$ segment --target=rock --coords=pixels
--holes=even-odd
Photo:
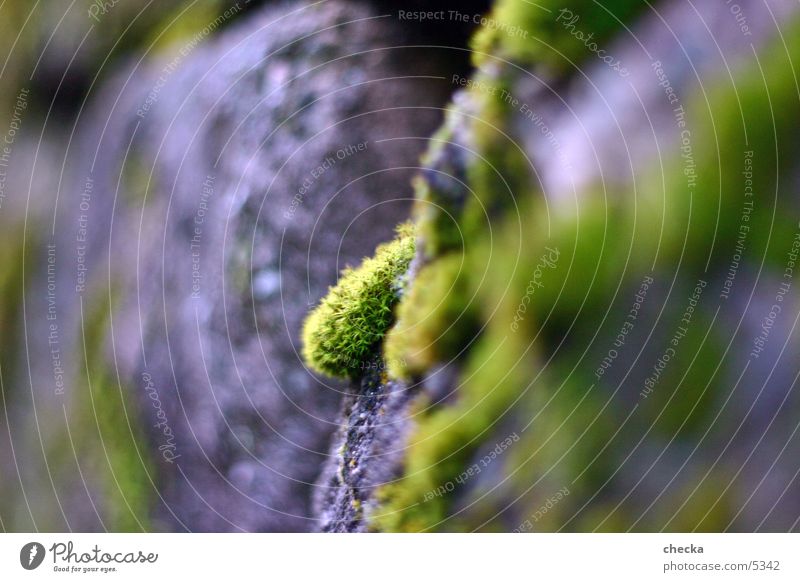
[[[306,371],[300,357],[299,330],[304,315],[336,280],[339,271],[371,253],[409,213],[411,177],[425,139],[440,121],[449,86],[442,80],[448,57],[430,49],[403,48],[410,38],[397,21],[381,17],[365,3],[335,1],[317,5],[286,3],[253,12],[215,38],[177,46],[158,59],[119,73],[100,93],[82,120],[78,151],[72,151],[73,193],[90,177],[95,187],[88,218],[89,284],[78,296],[87,307],[108,292],[105,281],[114,280],[113,336],[103,345],[123,382],[135,395],[155,468],[151,492],[159,494],[154,527],[200,531],[305,531],[317,528],[310,504],[312,487],[328,454],[329,438],[337,426],[343,383],[321,380]],[[74,248],[74,231],[80,212],[73,202],[59,220],[60,246]],[[64,287],[74,287],[74,268],[65,270]]]

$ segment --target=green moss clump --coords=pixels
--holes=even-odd
[[[398,227],[398,236],[394,241],[378,246],[374,258],[366,258],[358,268],[344,270],[338,284],[332,288],[320,304],[306,319],[303,330],[303,355],[308,365],[316,371],[330,376],[348,378],[358,377],[362,370],[361,363],[366,361],[377,352],[380,341],[394,321],[394,307],[398,300],[404,283],[404,277],[415,251],[415,236],[413,228],[409,223]]]

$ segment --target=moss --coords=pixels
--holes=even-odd
[[[518,198],[530,193],[532,165],[520,145],[524,141],[507,130],[508,121],[516,112],[509,103],[500,97],[501,90],[510,88],[510,81],[495,71],[476,73],[478,86],[495,88],[494,94],[476,89],[468,90],[458,104],[449,108],[444,126],[431,140],[431,147],[422,160],[427,169],[415,183],[417,200],[414,210],[425,257],[429,259],[451,251],[465,251],[468,245],[473,244],[472,237],[485,232],[494,219],[501,219],[507,211],[516,209]]]
[[[510,499],[522,499],[511,509],[527,517],[555,491],[568,484],[572,493],[537,524],[538,529],[594,529],[618,531],[630,528],[720,531],[729,523],[737,492],[734,486],[719,500],[717,484],[730,482],[723,470],[701,482],[709,457],[700,455],[686,461],[686,482],[676,483],[642,519],[641,498],[625,496],[641,477],[643,488],[662,487],[656,470],[649,476],[639,471],[661,451],[658,470],[671,471],[713,420],[730,379],[715,368],[725,352],[722,335],[709,328],[718,277],[705,269],[710,257],[716,268],[727,269],[741,219],[743,151],[753,149],[756,201],[746,262],[785,269],[787,244],[797,229],[795,201],[778,184],[792,185],[798,126],[795,79],[785,74],[792,62],[778,42],[762,75],[756,63],[744,63],[737,72],[736,88],[722,80],[702,94],[686,96],[687,124],[691,131],[698,176],[698,188],[689,192],[680,150],[673,150],[662,174],[638,172],[637,188],[608,193],[599,187],[583,190],[576,213],[550,213],[528,175],[525,158],[507,141],[514,125],[504,104],[471,88],[438,137],[452,144],[433,143],[417,186],[421,268],[397,308],[398,322],[387,336],[383,349],[388,360],[405,358],[410,368],[390,370],[398,376],[420,376],[453,359],[459,373],[445,404],[420,398],[411,412],[416,424],[407,447],[402,478],[379,489],[380,508],[371,515],[371,529],[391,531],[495,529]],[[663,316],[646,358],[656,355],[670,338],[696,279],[711,281],[673,363],[663,374],[658,389],[644,401],[637,396],[644,380],[633,374],[617,386],[594,377],[594,370],[620,328],[617,314],[626,312],[643,276],[651,273],[672,291],[667,304],[653,308]],[[430,494],[471,466],[481,446],[507,434],[510,418],[534,419],[506,458],[502,472],[512,492],[495,501],[478,487],[462,487],[442,496]],[[528,4],[502,0],[493,15],[519,25],[524,11],[528,27],[572,59],[589,59],[592,53],[543,16],[535,16]],[[487,51],[545,65],[563,74],[566,60],[541,42],[516,43],[497,32],[481,31],[478,43],[487,43]],[[547,247],[559,249],[561,259],[532,296],[517,330],[509,329],[539,258]],[[600,41],[622,26],[598,4],[586,1],[568,4]],[[514,86],[501,67],[484,66],[475,77],[493,85]],[[631,15],[643,4],[619,2],[608,7],[619,16]],[[471,325],[450,340],[448,332],[466,312]],[[800,60],[800,35],[787,36],[790,54]],[[636,331],[653,328],[643,314]],[[778,123],[763,122],[768,111],[774,111]],[[636,364],[637,373],[647,374],[649,362]],[[639,346],[630,345],[626,355],[634,359]],[[440,173],[457,177],[443,182]],[[639,406],[628,422],[630,407]]]
[[[528,345],[519,338],[507,338],[507,327],[498,323],[477,340],[459,384],[454,390],[457,402],[449,406],[434,406],[422,397],[412,414],[418,421],[407,447],[406,465],[403,478],[382,488],[378,494],[383,506],[372,517],[372,528],[386,531],[424,531],[448,529],[447,521],[456,499],[464,492],[459,489],[443,495],[431,495],[433,491],[449,482],[455,483],[458,476],[475,462],[474,456],[482,445],[506,438],[510,431],[501,428],[505,415],[521,394],[520,390],[533,376],[534,357],[525,357]]]
[[[421,162],[429,169],[422,176],[418,176],[414,181],[416,202],[414,208],[415,217],[420,237],[424,245],[419,251],[432,258],[448,250],[464,250],[464,235],[459,225],[459,218],[470,195],[466,185],[466,152],[453,141],[451,125],[459,122],[463,118],[451,109],[447,112],[445,126],[432,137],[430,149]]]
[[[394,321],[394,307],[400,296],[404,283],[405,275],[415,251],[415,237],[413,229],[408,223],[398,228],[398,236],[394,241],[378,246],[374,258],[366,258],[357,269],[345,269],[337,285],[331,288],[320,304],[306,319],[303,329],[303,354],[309,366],[318,372],[335,377],[358,378],[361,374],[362,363],[367,362],[377,351],[381,340]]]
[[[528,281],[528,273],[516,265],[518,257],[511,253],[492,253],[490,248],[524,248],[523,241],[540,236],[530,229],[520,230],[516,218],[510,221],[496,219],[497,235],[485,232],[472,232],[466,254],[449,253],[432,262],[417,275],[401,303],[397,327],[391,331],[386,343],[387,355],[402,346],[407,361],[421,364],[414,352],[424,347],[423,358],[439,363],[464,367],[445,407],[420,398],[411,414],[416,420],[416,427],[408,444],[403,478],[379,490],[382,507],[371,516],[373,529],[392,531],[450,530],[459,526],[449,518],[457,499],[466,492],[458,490],[439,496],[430,494],[445,483],[452,482],[475,462],[474,457],[482,445],[504,439],[512,430],[504,427],[506,415],[526,392],[537,366],[536,350],[530,340],[535,325],[532,318],[521,321],[518,333],[511,333],[510,327]],[[418,317],[417,308],[433,311],[431,318]],[[530,211],[526,203],[525,216],[536,217],[538,213]],[[534,200],[529,203],[535,208],[542,201]],[[479,322],[485,322],[484,330],[480,330]]]
[[[478,66],[491,59],[487,55],[497,56],[520,64],[534,64],[538,67],[546,67],[551,73],[560,74],[577,69],[582,61],[587,61],[594,56],[587,44],[596,43],[601,49],[618,32],[649,5],[635,0],[611,0],[600,3],[593,0],[543,0],[536,3],[513,0],[499,0],[490,15],[494,25],[482,27],[473,39],[474,59]],[[588,39],[579,37],[578,32],[592,36]],[[564,25],[570,22],[574,26],[568,30]]]
[[[221,17],[226,4],[219,0],[208,0],[205,2],[188,4],[183,2],[174,7],[164,8],[165,12],[146,40],[146,45],[153,51],[171,56],[171,49],[178,47],[184,50],[189,46],[192,38],[198,34],[203,34],[203,30],[213,26],[212,33],[228,22]],[[240,11],[235,10],[234,15]]]
[[[391,377],[407,380],[431,368],[435,364],[456,356],[473,334],[477,321],[474,304],[466,284],[467,279],[464,269],[464,256],[459,253],[451,253],[425,266],[417,273],[405,299],[400,304],[397,311],[397,323],[390,331],[384,343],[385,360]]]

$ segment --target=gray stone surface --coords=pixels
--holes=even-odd
[[[158,423],[144,386],[152,380],[175,438],[172,462],[158,457],[158,447],[166,444],[162,426],[150,429],[150,444],[158,462],[159,505],[155,525],[168,529],[300,531],[318,529],[310,505],[312,487],[328,455],[329,437],[337,429],[343,384],[315,378],[302,364],[298,334],[304,315],[336,279],[338,271],[368,255],[408,216],[410,181],[425,139],[438,126],[449,89],[443,68],[449,58],[430,49],[403,48],[409,39],[395,19],[381,18],[368,5],[337,1],[309,7],[302,2],[268,6],[181,56],[181,49],[116,76],[87,112],[74,168],[75,189],[90,175],[95,183],[90,223],[92,294],[103,291],[110,275],[120,299],[114,314],[113,360],[137,392],[147,427]],[[70,235],[78,213],[73,206],[58,231]]]

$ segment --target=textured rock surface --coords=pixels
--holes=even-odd
[[[122,255],[132,239],[142,241],[145,270],[138,273],[138,296],[131,295],[127,310],[142,302],[164,306],[149,313],[142,324],[144,350],[129,346],[128,375],[151,374],[166,403],[181,458],[163,466],[161,519],[198,530],[312,530],[309,493],[327,451],[329,434],[337,427],[341,384],[323,382],[306,372],[299,358],[298,332],[304,315],[346,264],[354,263],[388,237],[407,212],[411,170],[423,144],[414,138],[427,136],[437,122],[446,87],[424,76],[437,74],[432,61],[412,49],[385,49],[405,42],[395,23],[378,21],[372,11],[354,4],[330,3],[301,10],[299,4],[268,10],[199,52],[168,81],[185,90],[165,94],[141,123],[132,115],[147,93],[140,89],[127,93],[114,127],[139,127],[130,149],[155,171],[155,185],[147,195],[143,234],[123,233],[112,239],[112,256]],[[192,237],[205,180],[214,181],[199,241],[200,291],[193,291]],[[154,72],[145,72],[134,85],[145,88],[154,81]],[[118,337],[136,338],[137,317]],[[112,138],[125,148],[129,133],[123,131]]]
[[[101,397],[123,404],[99,435],[110,442],[115,424],[137,447],[124,450],[129,459],[97,460],[112,467],[111,483],[96,482],[87,455],[80,455],[85,480],[66,456],[50,493],[69,500],[53,528],[286,531],[318,529],[311,511],[311,491],[328,453],[331,434],[337,429],[344,384],[315,378],[302,364],[298,336],[303,317],[345,266],[369,254],[409,215],[411,179],[426,137],[439,125],[450,87],[445,78],[454,60],[451,51],[405,48],[419,39],[368,3],[331,1],[313,5],[304,2],[271,4],[250,12],[216,36],[213,30],[161,48],[157,57],[133,62],[98,90],[80,117],[67,157],[61,205],[54,219],[59,322],[67,392],[53,400],[50,359],[33,359],[34,378],[42,378],[42,415],[57,419],[50,427],[53,435],[94,425],[93,417],[76,413],[89,402],[86,383],[110,387]],[[45,296],[29,322],[32,353],[49,350]],[[123,520],[104,513],[103,497],[116,481]],[[126,470],[136,485],[127,487]],[[84,511],[95,500],[99,509]]]
[[[381,511],[374,497],[376,488],[397,478],[405,439],[411,420],[407,418],[408,406],[417,394],[417,390],[398,382],[386,382],[380,371],[367,372],[344,401],[342,415],[343,425],[335,436],[331,450],[331,459],[320,479],[315,501],[315,509],[321,520],[321,530],[327,532],[364,532],[367,527],[365,515]]]

